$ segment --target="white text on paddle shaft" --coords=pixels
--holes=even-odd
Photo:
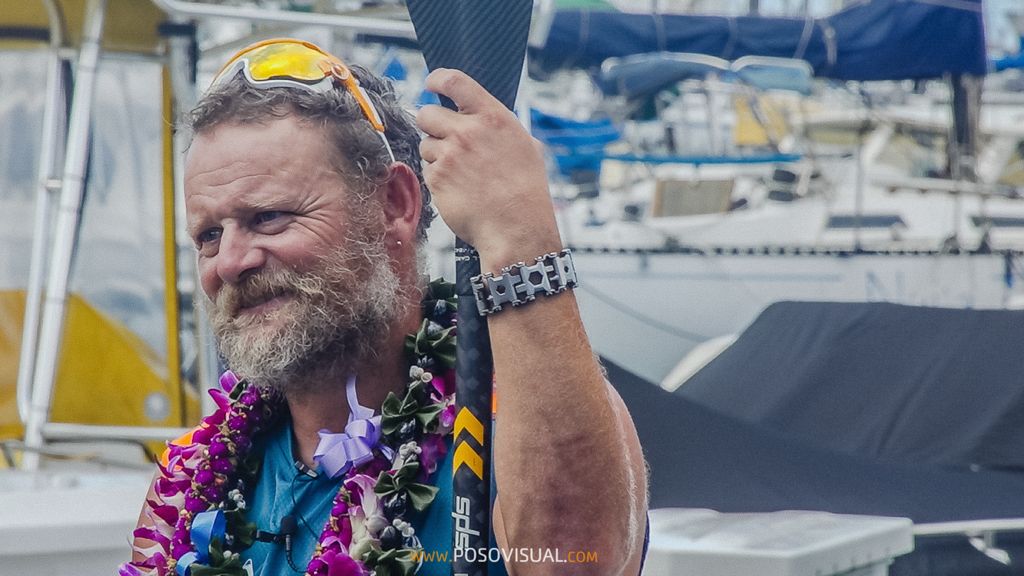
[[[455,524],[455,535],[454,548],[457,550],[469,548],[471,543],[470,536],[479,536],[480,532],[470,527],[471,519],[471,502],[469,498],[458,496],[456,498],[456,509],[452,514]]]

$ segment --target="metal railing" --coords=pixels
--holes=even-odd
[[[216,5],[180,0],[152,0],[156,6],[172,15],[199,19],[218,18],[236,19],[257,22],[319,26],[344,29],[356,32],[410,39],[415,39],[415,32],[410,21],[371,17],[336,14],[312,13],[241,6]]]

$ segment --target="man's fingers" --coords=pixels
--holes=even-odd
[[[453,132],[460,119],[457,113],[436,105],[427,105],[418,110],[416,116],[416,123],[418,128],[428,135],[438,138],[444,138]]]
[[[460,112],[469,113],[478,112],[494,99],[483,87],[470,77],[459,70],[440,68],[430,73],[425,80],[425,86],[427,90],[447,97],[455,103]]]
[[[423,137],[421,140],[419,148],[421,158],[424,162],[431,163],[435,162],[439,155],[439,148],[442,144],[438,139],[428,135]]]

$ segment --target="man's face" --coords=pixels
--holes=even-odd
[[[362,360],[377,343],[395,314],[399,285],[388,263],[380,231],[380,213],[371,202],[356,202],[339,173],[333,167],[330,146],[322,129],[305,124],[289,116],[258,125],[224,124],[194,138],[186,163],[185,194],[189,232],[197,247],[200,279],[219,346],[230,366],[242,376],[262,385],[303,386],[295,380],[328,362],[341,362],[349,366]]]

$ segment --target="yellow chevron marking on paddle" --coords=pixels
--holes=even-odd
[[[484,446],[484,428],[482,424],[467,407],[463,407],[458,414],[455,420],[454,425],[453,437],[458,439],[463,430],[468,431],[480,446]]]
[[[453,475],[458,472],[461,466],[465,465],[481,480],[483,480],[483,461],[479,454],[465,442],[461,441],[455,449],[453,464]]]

